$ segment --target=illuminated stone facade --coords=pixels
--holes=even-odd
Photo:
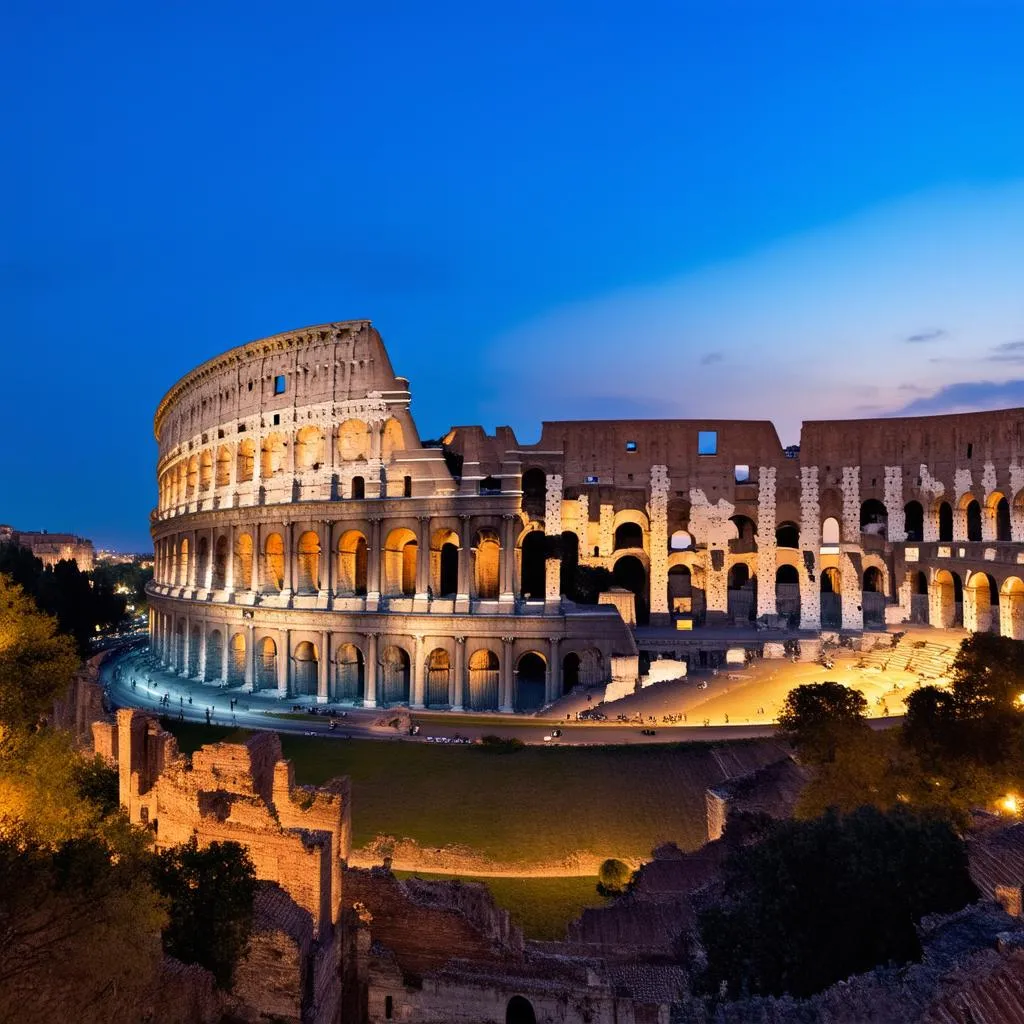
[[[95,567],[95,551],[92,541],[71,534],[27,531],[19,531],[7,525],[0,525],[0,543],[16,544],[28,550],[50,568],[62,560],[75,561],[80,571],[89,572]]]
[[[289,332],[231,350],[185,376],[164,398],[156,414],[159,501],[152,520],[157,572],[150,591],[152,644],[166,663],[185,675],[325,701],[481,710],[532,710],[579,682],[602,683],[637,648],[614,604],[578,605],[580,568],[610,571],[609,584],[633,592],[639,626],[761,628],[852,631],[906,621],[989,629],[1024,638],[1024,414],[1019,410],[937,417],[804,423],[799,450],[785,450],[767,421],[603,421],[545,423],[539,443],[522,446],[510,428],[453,427],[442,441],[423,443],[409,413],[409,382],[395,375],[378,333],[365,320]]]

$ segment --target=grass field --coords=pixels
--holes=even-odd
[[[644,859],[658,842],[670,840],[689,850],[705,842],[705,790],[727,776],[751,770],[782,755],[773,741],[755,740],[718,745],[682,744],[575,747],[526,746],[513,753],[500,753],[476,746],[441,746],[395,741],[353,741],[282,735],[283,754],[294,762],[298,782],[321,783],[334,776],[350,775],[353,788],[353,845],[360,848],[379,834],[413,838],[424,847],[464,846],[511,867],[558,861],[578,851],[602,858]],[[165,725],[178,736],[183,752],[240,731],[169,721]]]
[[[464,881],[481,881],[489,887],[497,905],[510,911],[514,921],[529,939],[548,940],[564,940],[567,924],[578,916],[585,907],[602,905],[605,901],[596,891],[597,878],[581,876],[539,878],[496,877],[476,878],[469,876],[458,876]],[[430,880],[457,876],[406,872],[395,872],[401,878],[415,877]]]

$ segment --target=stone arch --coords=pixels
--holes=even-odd
[[[841,628],[842,618],[842,597],[840,573],[838,567],[831,566],[821,569],[819,576],[821,611],[821,627],[836,629]]]
[[[967,579],[962,591],[962,611],[964,628],[972,632],[982,633],[989,632],[994,628],[998,629],[999,592],[993,578],[985,572],[971,572]]]
[[[542,653],[535,651],[522,653],[517,659],[515,669],[515,687],[514,702],[516,711],[533,711],[538,709],[544,704],[546,683],[547,661]]]
[[[649,598],[647,570],[644,562],[634,554],[620,556],[614,563],[612,574],[615,585],[632,592],[635,599],[635,613],[637,625],[646,625],[649,620]]]
[[[449,654],[446,649],[438,647],[432,650],[428,655],[426,661],[426,667],[425,704],[429,707],[449,706],[449,687],[451,675],[451,666]]]
[[[332,684],[334,700],[361,704],[365,697],[365,671],[363,655],[359,647],[349,641],[337,645],[334,656]]]
[[[223,534],[215,540],[212,580],[212,589],[221,590],[226,587],[227,570],[229,557],[229,538]]]
[[[264,544],[263,561],[263,574],[262,585],[264,592],[272,593],[281,591],[284,584],[285,560],[285,548],[283,539],[281,534],[273,532],[266,536]]]
[[[840,527],[839,520],[833,516],[829,516],[822,521],[821,547],[822,553],[836,552],[839,550],[840,538]]]
[[[302,641],[296,645],[292,658],[294,664],[292,674],[292,692],[296,695],[316,695],[318,691],[318,679],[319,659],[318,652],[315,645],[308,641]]]
[[[863,571],[862,591],[867,593],[878,594],[885,594],[885,579],[883,570],[879,567],[875,565],[868,565]]]
[[[359,474],[351,478],[350,491],[350,498],[353,500],[365,500],[365,478]]]
[[[730,549],[735,553],[741,553],[752,552],[756,550],[756,524],[752,518],[743,514],[735,514],[729,518],[736,535],[730,537],[731,542]]]
[[[496,532],[488,527],[477,531],[474,546],[474,593],[477,598],[490,600],[499,597],[500,575],[500,560],[501,550]]]
[[[199,472],[197,455],[193,455],[187,462],[186,471],[186,497],[190,500],[196,496]]]
[[[799,526],[795,523],[791,521],[785,521],[778,524],[776,531],[776,547],[791,549],[799,549]]]
[[[286,443],[283,434],[276,432],[268,434],[264,439],[261,448],[261,479],[266,480],[271,478],[277,474],[283,472],[286,452]]]
[[[213,454],[210,449],[206,449],[200,454],[199,469],[199,491],[204,494],[211,489],[213,482]]]
[[[248,591],[253,589],[253,540],[251,535],[247,533],[241,533],[236,536],[234,550],[234,565],[233,582],[235,590]]]
[[[644,530],[636,521],[628,520],[621,523],[615,528],[613,550],[644,549]]]
[[[302,533],[298,539],[296,553],[296,565],[297,571],[296,592],[302,594],[314,594],[320,590],[320,561],[321,549],[319,536],[315,531],[307,530]]]
[[[500,668],[498,656],[491,650],[484,648],[475,651],[470,655],[468,664],[469,688],[468,706],[471,711],[496,710],[499,706],[499,680]]]
[[[946,569],[939,569],[934,572],[929,589],[929,625],[941,628],[949,628],[962,623],[962,586],[958,575]]]
[[[182,537],[179,546],[178,581],[179,584],[186,587],[190,585],[191,581],[189,577],[189,562],[190,546],[188,537]]]
[[[690,567],[684,563],[679,563],[669,568],[667,576],[668,586],[668,599],[670,612],[674,614],[691,615],[697,611],[693,606],[693,581]]]
[[[227,675],[227,681],[230,686],[242,685],[245,681],[246,663],[246,638],[244,633],[238,632],[231,636],[229,647]]]
[[[382,457],[385,462],[392,461],[396,452],[405,450],[404,434],[401,425],[397,419],[391,418],[385,423],[382,434]]]
[[[733,621],[739,623],[756,620],[757,602],[757,580],[749,563],[744,560],[738,560],[731,565],[727,574],[727,611]]]
[[[224,653],[224,646],[223,635],[220,629],[215,628],[206,635],[206,652],[203,676],[203,681],[216,681],[221,679]]]
[[[216,488],[221,488],[229,486],[231,481],[231,467],[232,457],[229,445],[222,445],[217,448],[214,484]]]
[[[410,528],[400,527],[390,531],[386,540],[384,552],[385,574],[385,592],[390,595],[414,595],[416,591],[416,572],[418,553],[418,542],[415,533]]]
[[[959,510],[964,518],[965,538],[971,542],[982,542],[982,515],[980,503],[973,495],[968,493],[962,496],[959,503]]]
[[[1009,502],[1005,495],[998,491],[993,491],[986,500],[984,514],[985,524],[984,535],[997,542],[1010,542],[1012,537],[1010,507]]]
[[[953,516],[952,507],[948,501],[940,501],[937,508],[938,524],[938,540],[941,542],[951,542],[953,539]]]
[[[184,619],[178,619],[175,629],[175,638],[173,663],[176,670],[180,672],[185,669],[186,641],[185,623]]]
[[[639,527],[642,536],[646,538],[650,530],[650,524],[648,516],[642,510],[634,508],[623,508],[614,513],[613,520],[613,530],[617,531],[622,526],[626,524],[633,524]]]
[[[387,705],[404,703],[409,704],[410,662],[408,653],[401,647],[396,645],[390,645],[385,647],[381,653],[381,704]]]
[[[255,462],[255,443],[249,439],[244,439],[238,443],[236,457],[236,483],[252,482],[254,476]]]
[[[295,465],[296,471],[317,470],[325,460],[323,431],[318,426],[308,425],[299,429],[295,436]]]
[[[364,421],[355,418],[351,418],[344,421],[338,426],[336,436],[336,450],[339,457],[343,462],[367,461],[371,450],[371,438],[370,429]]]
[[[912,499],[904,507],[904,516],[906,539],[911,542],[922,542],[924,538],[924,510],[921,502]]]
[[[875,535],[886,538],[888,531],[888,510],[884,503],[876,498],[869,498],[861,502],[860,513],[860,528],[862,533]]]
[[[913,593],[919,595],[928,595],[928,583],[927,576],[923,571],[919,571],[914,574],[913,585]]]
[[[196,576],[195,585],[200,588],[204,588],[208,586],[208,574],[210,567],[210,545],[208,537],[204,535],[199,537],[196,547]]]
[[[570,692],[577,686],[580,685],[581,665],[581,659],[579,654],[575,652],[570,652],[562,658],[562,694]]]
[[[795,628],[799,626],[801,610],[801,592],[799,571],[795,565],[789,564],[777,565],[775,576],[776,612],[781,616],[785,617],[790,628]]]
[[[187,674],[189,678],[198,678],[199,672],[200,646],[203,634],[199,624],[192,624],[189,640],[188,661],[188,667]]]
[[[525,599],[543,600],[545,596],[545,562],[547,551],[547,540],[542,531],[535,529],[523,533],[520,550],[520,595]]]
[[[679,551],[691,549],[693,544],[692,536],[685,530],[680,529],[673,532],[670,538],[669,547],[671,551]]]
[[[1017,640],[1024,640],[1024,582],[1019,577],[1011,576],[1004,581],[1000,590],[999,600],[1000,618],[1000,631],[1001,635]]]
[[[534,1008],[528,999],[519,995],[515,995],[509,1001],[506,1008],[505,1024],[537,1024]]]
[[[435,597],[453,597],[457,594],[458,586],[460,550],[458,534],[450,528],[444,527],[434,531],[431,541],[430,558],[430,584]]]
[[[360,530],[346,530],[337,541],[337,572],[336,585],[337,593],[361,596],[367,594],[368,550],[366,536]]]

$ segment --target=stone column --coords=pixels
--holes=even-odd
[[[208,551],[208,555],[204,573],[204,579],[202,586],[208,590],[212,590],[214,559],[215,561],[216,539],[216,533],[215,529],[211,527],[209,531]]]
[[[379,634],[375,632],[366,633],[366,648],[367,652],[364,667],[364,707],[371,708],[377,708],[377,668],[378,656],[377,651]]]
[[[464,695],[466,691],[465,678],[465,670],[466,660],[465,655],[466,635],[454,636],[455,644],[455,657],[454,676],[450,683],[449,696],[449,703],[452,711],[462,711],[464,707]]]
[[[251,485],[253,490],[252,504],[261,504],[260,493],[262,485],[262,436],[258,433],[254,440],[254,459]]]
[[[887,514],[887,539],[891,542],[902,542],[906,540],[905,510],[903,495],[902,466],[885,466],[884,471],[884,502]]]
[[[455,609],[456,613],[464,613],[469,611],[470,575],[472,559],[471,548],[471,517],[467,515],[460,515],[460,537],[457,590]]]
[[[230,646],[232,635],[230,631],[230,627],[225,623],[223,627],[223,640],[221,652],[220,680],[222,684],[227,685],[229,680],[228,677]]]
[[[330,632],[324,629],[321,634],[321,648],[318,663],[318,681],[317,704],[327,703],[329,699],[329,677],[328,673],[330,661]]]
[[[237,532],[237,527],[234,525],[229,525],[227,535],[227,548],[224,583],[224,589],[229,596],[234,594],[235,587],[234,580],[235,547]]]
[[[430,585],[431,524],[430,517],[421,515],[418,519],[419,525],[417,555],[416,580],[416,597],[426,599]]]
[[[278,657],[277,663],[278,683],[278,693],[281,698],[289,696],[291,646],[289,629],[279,630]]]
[[[562,668],[559,651],[562,636],[553,636],[549,638],[550,652],[547,672],[545,702],[549,704],[561,697],[562,685]]]
[[[179,674],[187,678],[190,661],[191,633],[191,624],[190,619],[187,614],[185,618],[183,652],[182,663],[178,668]]]
[[[860,466],[843,466],[842,471],[841,491],[842,495],[842,514],[840,539],[841,543],[860,545],[860,508],[861,504],[860,495]]]
[[[513,515],[502,515],[501,562],[499,597],[500,604],[510,605],[514,603],[515,588],[514,571],[514,547],[515,543],[514,524],[517,517]]]
[[[650,568],[649,591],[651,625],[668,625],[670,621],[668,603],[668,535],[667,510],[670,481],[666,465],[651,466],[650,475],[650,527],[649,548]]]
[[[207,623],[203,621],[201,628],[198,655],[197,671],[196,678],[201,681],[205,681],[208,638]]]
[[[801,611],[800,626],[802,630],[820,630],[820,563],[821,525],[817,466],[801,467],[801,512],[800,537],[802,565],[799,570]]]
[[[593,553],[589,544],[589,497],[585,493],[579,495],[577,499],[577,533],[579,540],[579,558],[581,563],[586,559],[590,558]]]
[[[366,607],[367,611],[374,611],[379,608],[380,596],[383,591],[383,570],[384,560],[382,550],[382,528],[381,517],[375,516],[369,519],[370,527],[367,552],[367,586]]]
[[[322,597],[326,597],[334,593],[334,584],[335,560],[333,554],[333,523],[323,520],[320,524],[320,544],[321,548],[320,561],[320,572],[319,589]]]
[[[777,552],[776,537],[776,467],[760,466],[758,478],[758,516],[756,542],[757,550],[756,578],[757,582],[757,617],[777,615],[776,592]]]
[[[424,635],[415,635],[414,660],[412,668],[412,689],[410,705],[411,709],[422,709],[426,706],[424,702],[425,690]]]
[[[849,552],[842,551],[839,557],[841,596],[841,625],[844,630],[863,630],[862,594],[860,572]]]
[[[285,549],[284,582],[282,596],[289,599],[294,590],[295,570],[294,564],[295,560],[295,549],[294,524],[290,522],[284,525],[284,545]]]
[[[500,670],[500,713],[512,713],[514,709],[513,676],[513,646],[515,637],[505,635],[502,639],[503,647]]]
[[[244,674],[244,688],[246,692],[253,692],[256,688],[256,678],[255,665],[256,653],[255,626],[250,623],[246,631],[246,654]]]

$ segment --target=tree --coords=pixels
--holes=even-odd
[[[849,689],[838,682],[828,682],[801,685],[789,691],[778,719],[782,733],[788,738],[803,759],[812,763],[826,763],[834,761],[839,745],[867,728],[865,714],[867,703],[860,691]]]
[[[956,701],[958,716],[962,718],[979,718],[998,712],[1015,712],[1020,706],[1019,698],[1024,692],[1024,642],[990,633],[973,633],[963,640],[952,666],[952,690]]]
[[[6,576],[0,575],[0,722],[15,729],[33,726],[50,708],[55,698],[67,688],[78,665],[78,658],[70,638],[58,634],[56,620],[39,612],[32,601],[19,586]]]
[[[633,876],[633,872],[625,862],[614,858],[609,858],[600,864],[597,888],[599,893],[604,896],[617,896],[626,890]]]
[[[169,922],[163,933],[164,951],[185,963],[197,963],[211,971],[221,988],[230,989],[236,966],[246,952],[251,931],[256,884],[255,869],[243,846],[233,842],[214,842],[200,849],[194,835],[188,843],[162,851],[156,858],[153,875],[156,888],[169,902]]]
[[[730,995],[761,994],[808,996],[839,980],[882,963],[915,961],[922,952],[914,925],[927,913],[955,911],[978,897],[969,876],[964,845],[946,823],[901,811],[885,814],[867,806],[844,818],[832,812],[814,820],[781,822],[761,843],[732,850],[725,865],[721,900],[699,913],[700,936],[708,958],[703,986],[715,992],[724,984]]]

